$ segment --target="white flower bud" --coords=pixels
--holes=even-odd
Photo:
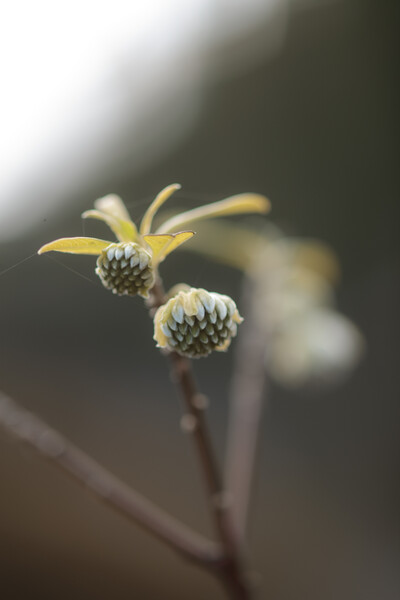
[[[119,295],[126,295],[148,297],[148,291],[154,284],[155,279],[154,276],[151,257],[149,253],[137,243],[128,242],[111,244],[101,253],[97,260],[97,265],[96,272],[99,276],[104,286]]]

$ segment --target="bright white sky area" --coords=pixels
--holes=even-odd
[[[120,136],[127,133],[139,141],[137,159],[130,169],[139,169],[156,158],[155,153],[165,151],[185,133],[198,113],[201,89],[209,78],[217,76],[212,58],[218,47],[236,36],[248,35],[261,22],[274,21],[274,31],[283,32],[286,0],[128,0],[84,0],[67,2],[16,0],[3,5],[0,11],[0,61],[1,83],[0,108],[0,241],[6,241],[19,236],[65,203],[84,184],[98,176],[104,166],[118,158]],[[218,65],[229,71],[234,65]],[[252,48],[244,61],[252,59]]]

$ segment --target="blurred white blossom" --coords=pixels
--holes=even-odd
[[[339,264],[333,251],[321,241],[287,237],[276,227],[270,224],[263,231],[219,221],[196,227],[198,234],[186,249],[197,251],[242,270],[251,281],[253,289],[250,306],[259,329],[265,340],[265,366],[271,378],[282,385],[291,388],[313,384],[331,384],[344,379],[360,361],[365,348],[365,341],[359,329],[335,307],[335,286],[338,282],[340,274]]]
[[[328,384],[342,379],[349,374],[357,364],[362,354],[364,347],[364,342],[362,336],[357,328],[351,321],[336,310],[328,308],[314,306],[304,310],[286,321],[284,325],[274,332],[266,352],[266,362],[268,370],[273,378],[280,383],[287,386],[294,387],[315,382]]]

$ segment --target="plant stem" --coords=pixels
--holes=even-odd
[[[183,427],[187,432],[191,433],[196,446],[207,487],[210,508],[217,534],[223,550],[224,556],[218,564],[215,573],[223,582],[232,599],[239,600],[250,600],[251,594],[249,585],[244,569],[240,546],[237,542],[232,515],[230,496],[224,488],[220,473],[212,446],[204,413],[207,403],[205,397],[198,392],[192,368],[191,361],[175,352],[170,352],[169,356],[171,367],[171,374],[174,381],[179,388],[184,402],[184,410]],[[165,302],[165,294],[161,283],[159,280],[152,289],[152,295],[150,299],[150,307],[153,311]]]
[[[170,356],[173,371],[173,377],[180,388],[185,405],[187,427],[187,431],[192,434],[199,456],[208,491],[209,502],[215,528],[224,551],[224,557],[219,566],[219,575],[223,580],[232,598],[244,600],[250,599],[250,592],[243,569],[239,547],[236,543],[231,507],[230,497],[224,489],[213,451],[204,414],[204,407],[203,396],[198,393],[189,360],[173,352]]]
[[[233,512],[237,538],[240,544],[244,542],[247,526],[250,496],[256,454],[258,434],[263,407],[265,400],[266,382],[264,362],[265,350],[265,333],[261,331],[254,314],[253,301],[257,294],[255,283],[251,278],[246,276],[244,280],[242,298],[243,310],[246,317],[237,343],[234,373],[231,389],[231,406],[228,433],[228,440],[226,464],[226,484],[233,497]]]
[[[217,545],[187,527],[182,523],[159,508],[118,479],[51,427],[31,413],[22,408],[0,391],[0,426],[20,441],[26,444],[89,490],[99,499],[168,545],[183,556],[203,566],[213,567],[222,557]]]

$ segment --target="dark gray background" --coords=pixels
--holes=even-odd
[[[336,248],[344,272],[338,294],[339,308],[363,330],[369,347],[365,359],[347,383],[324,392],[286,392],[273,386],[263,426],[256,491],[251,518],[250,555],[261,582],[260,597],[281,600],[394,600],[399,594],[399,495],[398,472],[399,438],[398,315],[398,133],[396,52],[398,32],[397,2],[348,1],[327,3],[315,10],[292,12],[284,48],[270,61],[210,86],[195,131],[149,171],[124,179],[115,175],[112,163],[99,186],[83,190],[78,210],[76,198],[60,218],[51,217],[21,242],[1,246],[0,265],[4,269],[36,251],[41,244],[56,237],[81,234],[80,211],[89,208],[93,199],[114,190],[125,198],[135,218],[142,216],[146,202],[165,185],[178,180],[184,187],[177,197],[192,205],[248,190],[265,193],[273,202],[272,219],[290,233],[321,238]],[[192,449],[179,430],[180,407],[170,383],[164,358],[153,347],[152,326],[139,300],[119,299],[104,291],[93,273],[93,258],[56,256],[56,260],[89,276],[93,285],[46,257],[34,257],[0,277],[1,388],[25,406],[32,409],[123,478],[187,522],[207,532],[209,525]],[[6,598],[82,598],[89,599],[223,598],[216,583],[98,503],[55,469],[0,435],[0,577]],[[162,269],[167,285],[183,280],[238,297],[240,275],[182,252],[174,255]],[[222,459],[227,416],[227,390],[232,359],[232,352],[194,364],[203,391],[212,397],[209,418]],[[87,234],[106,235],[99,224],[89,224]]]

